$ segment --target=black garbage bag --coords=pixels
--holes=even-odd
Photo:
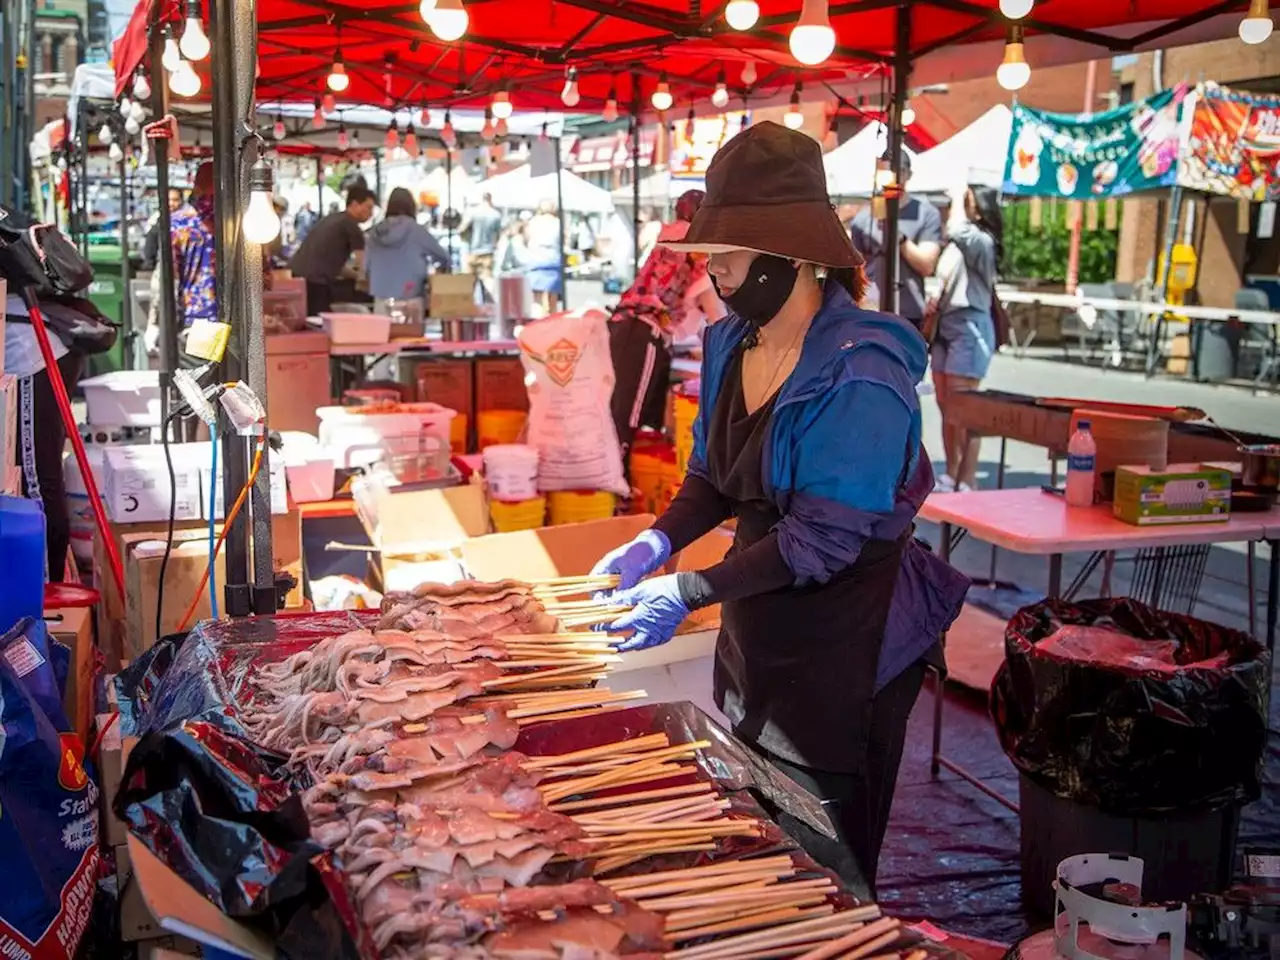
[[[1244,633],[1185,616],[1161,612],[1129,599],[1068,602],[1049,600],[1022,609],[1008,622],[1005,659],[992,686],[991,711],[1002,747],[1019,771],[1057,796],[1115,814],[1137,816],[1247,803],[1259,798],[1263,750],[1267,733],[1266,696],[1271,667],[1265,649]]]

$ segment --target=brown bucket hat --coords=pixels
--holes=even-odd
[[[841,269],[863,264],[829,198],[820,145],[809,136],[768,120],[752,126],[725,143],[713,157],[706,174],[707,194],[682,241],[665,244],[677,251],[712,254],[744,249]]]

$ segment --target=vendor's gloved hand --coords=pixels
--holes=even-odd
[[[651,529],[645,531],[629,543],[605,555],[591,571],[591,576],[608,575],[617,575],[620,580],[618,590],[629,590],[664,564],[670,557],[671,545],[667,536],[659,531]],[[606,590],[605,595],[611,596]]]
[[[610,602],[622,606],[634,607],[603,628],[608,632],[617,633],[633,630],[634,634],[616,647],[621,652],[644,649],[667,643],[690,612],[682,597],[678,585],[676,574],[649,579],[628,590],[619,590],[609,597]]]

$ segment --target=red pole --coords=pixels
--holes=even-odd
[[[55,358],[44,321],[34,291],[27,287],[24,296],[30,319],[67,433],[70,438],[93,512],[97,529],[104,542],[113,577],[123,605],[125,600],[122,562],[104,511],[94,475],[75,421],[68,394]]]

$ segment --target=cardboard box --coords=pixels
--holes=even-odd
[[[127,599],[123,656],[133,660],[156,642],[156,612],[160,597],[161,567],[164,561],[165,543],[163,536],[159,539],[147,539],[128,545],[124,558]],[[184,614],[193,598],[197,598],[192,624],[212,615],[207,588],[201,588],[202,577],[208,565],[208,535],[206,530],[175,531],[175,542],[164,573],[163,607],[160,618],[160,637],[179,631]],[[215,566],[218,584],[225,579],[225,553],[220,550]]]
[[[604,554],[630,541],[653,524],[655,517],[649,513],[594,521],[477,537],[460,545],[463,563],[468,575],[480,580],[498,580],[506,578],[528,580],[587,575]]]
[[[1116,517],[1129,523],[1142,526],[1203,522],[1224,522],[1229,519],[1231,499],[1231,475],[1229,471],[1207,467],[1201,464],[1170,464],[1163,470],[1142,466],[1121,466],[1116,469],[1113,512]]]
[[[127,842],[114,848],[117,871],[117,886],[119,901],[120,936],[123,941],[130,942],[153,939],[164,935],[162,928],[148,906],[135,875],[133,866],[131,844]]]
[[[18,382],[15,376],[3,373],[0,377],[0,451],[1,463],[8,469],[16,469],[18,448]]]
[[[112,723],[112,713],[97,714],[96,723],[99,730],[105,730],[101,737],[98,753],[94,759],[97,766],[101,788],[99,817],[104,845],[115,848],[127,842],[128,832],[126,824],[113,813],[113,804],[121,782],[124,766],[132,740],[125,742],[122,736],[118,720]]]
[[[518,357],[497,357],[475,360],[476,395],[476,411],[499,410],[529,410],[528,391],[524,383],[525,372],[522,362]]]
[[[437,273],[431,277],[429,296],[429,316],[433,318],[451,319],[477,317],[481,311],[475,300],[476,275],[466,273],[450,274]]]
[[[63,701],[64,710],[73,730],[79,735],[83,744],[89,744],[90,722],[93,714],[95,654],[92,613],[90,608],[62,608],[43,611],[50,638],[70,650],[70,655]]]
[[[304,572],[302,538],[302,519],[300,511],[295,508],[287,514],[272,516],[272,545],[273,567],[277,572],[287,572],[293,576],[297,585],[289,594],[286,600],[286,610],[302,609],[304,602]]]
[[[175,482],[171,484],[162,446],[129,445],[108,448],[104,455],[104,496],[108,518],[119,523],[131,523],[165,521],[169,518],[171,493],[177,491],[174,513],[175,520],[188,520],[201,518],[199,469],[179,450],[183,445],[171,445]]]

